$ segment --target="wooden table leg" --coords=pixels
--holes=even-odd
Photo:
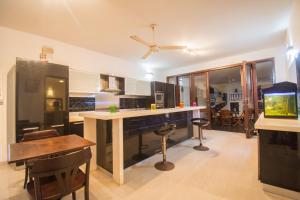
[[[113,179],[120,185],[124,183],[124,168],[123,164],[124,160],[123,155],[123,119],[116,119],[112,120],[112,136],[113,156]]]
[[[97,138],[97,128],[96,119],[86,118],[84,118],[84,138],[91,141],[96,143],[96,145],[95,145],[91,147],[92,155],[91,161],[90,164],[90,170],[96,170],[97,168],[97,164],[96,160],[97,156],[97,150],[96,152],[97,147],[95,146],[99,145],[97,143],[96,136]]]

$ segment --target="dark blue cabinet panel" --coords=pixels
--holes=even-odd
[[[300,133],[286,132],[263,130],[259,130],[259,177],[261,182],[272,185],[300,192],[300,151],[299,147],[300,137]]]

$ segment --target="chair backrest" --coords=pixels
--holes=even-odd
[[[32,132],[26,133],[23,135],[23,139],[21,141],[23,142],[35,140],[44,139],[53,137],[57,137],[60,136],[58,132],[54,129],[52,130],[45,130]]]
[[[55,176],[59,188],[60,194],[57,194],[59,198],[72,193],[74,188],[72,186],[76,175],[80,166],[86,164],[85,176],[84,185],[87,185],[89,182],[90,160],[92,156],[90,147],[79,151],[57,157],[44,159],[40,159],[32,161],[32,168],[30,171],[30,176],[34,177],[36,199],[41,199],[40,178],[44,177]]]
[[[228,110],[221,110],[220,113],[221,118],[225,118],[232,117],[232,112]]]

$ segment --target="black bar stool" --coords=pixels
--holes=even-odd
[[[191,121],[193,125],[198,126],[198,134],[200,135],[198,135],[200,143],[198,146],[196,146],[192,147],[196,150],[201,151],[208,151],[209,149],[208,147],[204,146],[203,146],[202,142],[203,136],[203,132],[202,128],[205,127],[207,127],[209,125],[209,121],[207,119],[203,118],[193,118]]]
[[[166,143],[168,135],[173,134],[175,130],[176,126],[175,124],[165,124],[165,126],[164,126],[159,129],[154,131],[155,134],[162,137],[161,143],[162,147],[163,161],[159,162],[158,161],[155,165],[155,168],[161,171],[168,171],[174,169],[175,165],[172,163],[167,161],[166,157],[167,145]]]

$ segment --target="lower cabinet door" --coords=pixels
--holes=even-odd
[[[74,134],[78,135],[82,137],[84,137],[84,133],[83,135],[84,129],[84,123],[83,121],[79,121],[77,122],[71,122],[69,126],[69,134]]]

